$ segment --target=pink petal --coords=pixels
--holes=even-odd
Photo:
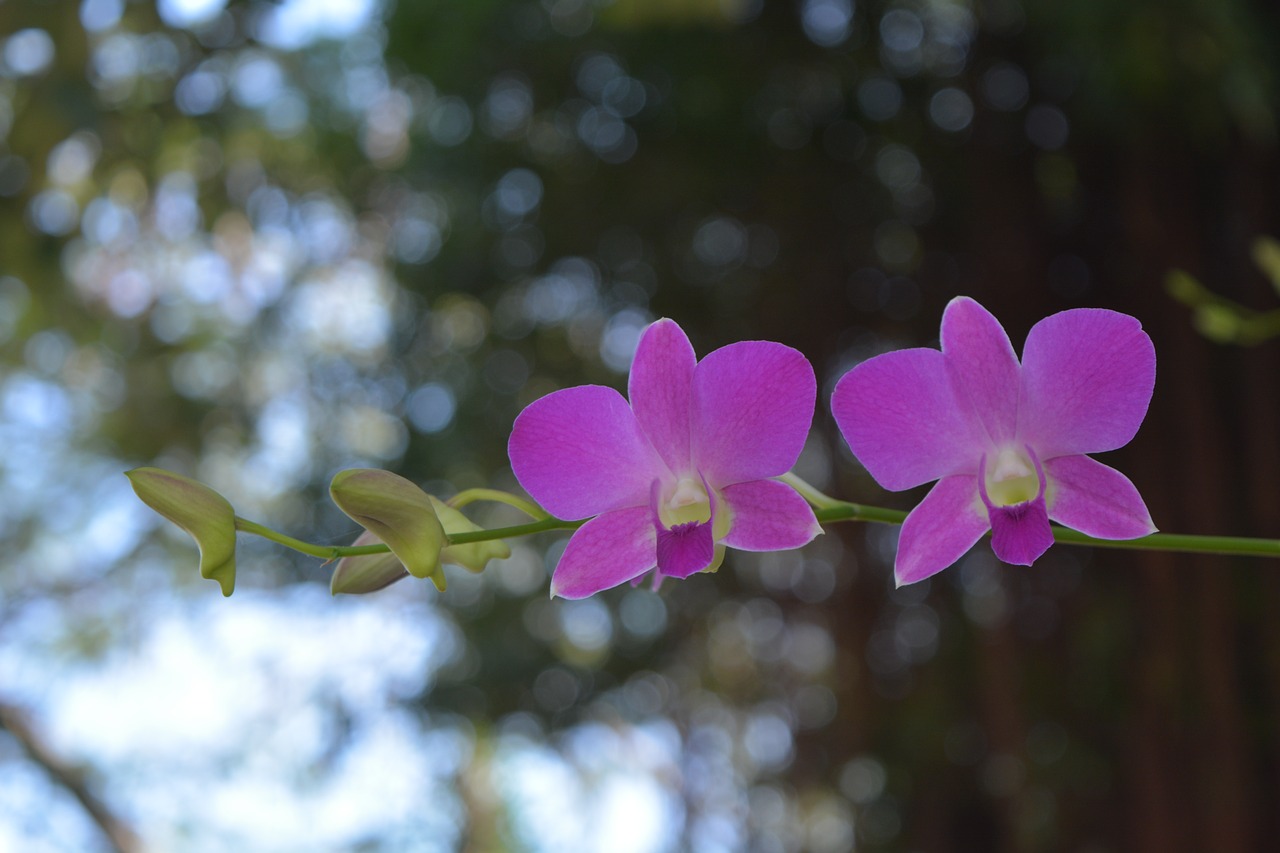
[[[816,396],[816,380],[809,362],[799,351],[775,342],[751,341],[732,344],[712,352],[697,365],[694,374],[693,440],[695,465],[711,485],[718,487],[776,476],[790,470],[801,452],[812,421]]]
[[[1132,439],[1145,416],[1155,382],[1155,356],[1153,344],[1135,317],[1103,309],[1073,309],[1049,316],[1032,327],[1024,347],[1021,430],[1023,440],[1033,445],[1042,458],[1106,451],[1121,447]]]
[[[628,391],[631,406],[642,429],[670,469],[679,476],[689,473],[691,432],[692,384],[696,360],[694,350],[683,330],[672,320],[664,319],[651,324],[641,336],[631,368]]]
[[[988,516],[978,496],[977,477],[961,475],[941,479],[917,506],[908,515],[902,527],[895,564],[896,584],[900,586],[920,581],[950,566],[966,553],[990,527]]]
[[[798,548],[806,544],[822,531],[809,504],[789,486],[775,480],[757,480],[732,485],[721,491],[732,520],[732,526],[722,542],[730,547],[747,551],[771,551]]]
[[[993,315],[970,297],[957,297],[950,302],[944,312],[941,329],[941,344],[950,377],[963,410],[984,427],[993,447],[999,447],[1013,440],[1016,432],[1020,385],[1020,367],[1006,332]]]
[[[516,419],[509,443],[509,454],[514,474],[524,489],[549,512],[561,518],[578,519],[627,506],[647,506],[650,485],[665,470],[624,398],[615,390],[599,386],[582,386],[557,391],[531,403]]]
[[[1049,516],[1055,521],[1091,536],[1104,539],[1133,539],[1157,532],[1147,508],[1133,483],[1120,472],[1088,457],[1076,455],[1059,457],[1045,462],[1045,468],[1050,484],[1050,499]]]
[[[648,505],[605,513],[587,522],[573,534],[555,569],[551,585],[551,594],[569,599],[578,599],[629,581],[655,568],[657,559],[655,531]]]
[[[1054,540],[1046,509],[1044,496],[1040,496],[1033,500],[1009,506],[990,507],[989,514],[992,530],[992,549],[998,558],[1006,563],[1029,566],[1053,544]]]
[[[656,532],[657,539],[656,550],[658,571],[661,575],[685,578],[708,567],[716,553],[711,522],[676,524],[672,529],[657,527]]]
[[[907,349],[876,356],[852,368],[837,384],[832,397],[832,410],[839,427],[855,456],[883,488],[898,491],[958,473],[974,473],[985,448],[985,434],[979,424],[966,417],[954,394],[942,353],[932,349]]]

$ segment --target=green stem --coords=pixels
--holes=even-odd
[[[1280,540],[1242,537],[1155,533],[1145,537],[1127,540],[1107,540],[1094,538],[1074,530],[1053,525],[1052,530],[1055,541],[1060,543],[1114,549],[1247,556],[1280,557]],[[809,491],[816,492],[823,499],[821,505],[815,504],[815,515],[820,523],[851,521],[861,521],[901,525],[906,516],[906,512],[839,501],[830,498],[804,483]],[[808,500],[810,496],[804,491],[797,490]]]
[[[286,535],[265,526],[237,516],[234,521],[237,530],[259,536],[301,553],[327,560],[332,560],[344,557],[387,553],[391,549],[383,543],[357,546],[337,546],[313,544]],[[446,534],[447,545],[463,544],[511,538],[555,530],[572,530],[581,526],[585,521],[567,521],[548,516],[536,521],[514,526]]]
[[[258,523],[236,516],[235,525],[237,530],[259,536],[305,554],[328,560],[336,559],[347,556],[357,556],[381,553],[385,553],[390,550],[384,543],[360,546],[328,546],[309,543],[286,535]]]
[[[517,509],[536,520],[541,520],[549,518],[549,514],[532,502],[503,491],[484,488],[474,488],[461,491],[445,502],[451,507],[459,509],[472,503],[483,500],[502,503]]]
[[[1158,533],[1132,540],[1105,540],[1091,537],[1077,531],[1053,525],[1052,530],[1055,541],[1065,544],[1117,549],[1246,556],[1280,557],[1280,540],[1243,537],[1190,535]],[[531,513],[535,520],[519,525],[447,534],[447,543],[453,545],[507,539],[556,530],[577,530],[586,520],[570,521],[549,516],[531,504],[526,508],[519,505],[524,502],[505,493],[480,488],[460,493],[462,506],[475,500],[496,500]],[[832,498],[789,472],[778,479],[795,488],[814,508],[814,515],[821,524],[854,521],[901,525],[908,514],[904,511],[847,502]],[[312,544],[283,534],[262,525],[237,516],[235,522],[237,530],[257,535],[299,552],[327,560],[388,552],[388,547],[382,543],[359,546],[332,546]]]

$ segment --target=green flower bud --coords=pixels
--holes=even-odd
[[[348,469],[338,473],[331,482],[330,495],[334,502],[342,511],[388,546],[399,561],[415,577],[431,579],[438,589],[443,590],[446,583],[440,560],[445,541],[445,534],[429,496],[410,481],[391,472],[377,469]]]
[[[200,552],[200,570],[203,577],[218,581],[225,596],[230,596],[234,588],[236,533],[234,509],[225,498],[204,484],[184,476],[158,468],[142,467],[126,472],[134,491],[143,502],[159,514],[179,526],[194,538]]]
[[[505,541],[495,539],[463,544],[448,545],[442,552],[442,562],[461,566],[473,573],[481,573],[490,559],[504,559],[511,556],[510,548]],[[483,530],[458,510],[431,496],[432,503],[446,533],[450,535]]]
[[[363,594],[377,591],[407,576],[408,572],[394,553],[388,553],[342,557],[339,561],[331,579],[331,594]],[[366,529],[352,545],[362,546],[380,543],[378,538]]]
[[[331,580],[331,593],[336,594],[359,594],[377,591],[408,575],[406,569],[393,553],[343,557],[338,563]],[[510,557],[510,547],[500,539],[473,543],[445,546],[438,555],[440,563],[460,565],[474,573],[482,572],[489,560]],[[446,534],[452,534],[483,530],[459,511],[432,496],[427,496]],[[374,544],[381,540],[367,529],[353,544],[359,546]]]

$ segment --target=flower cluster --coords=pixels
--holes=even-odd
[[[514,477],[540,506],[496,489],[471,489],[445,503],[391,472],[355,468],[335,475],[329,492],[336,505],[366,530],[352,547],[305,544],[237,516],[226,500],[203,484],[159,469],[139,468],[128,475],[141,500],[192,534],[201,550],[201,570],[230,593],[234,585],[236,533],[255,533],[315,556],[339,560],[331,582],[334,593],[369,593],[410,574],[445,588],[445,563],[477,571],[510,554],[503,538],[544,530],[574,528],[552,577],[551,594],[579,599],[623,583],[686,577],[719,568],[727,548],[762,552],[800,548],[821,532],[816,506],[834,521],[853,506],[824,497],[791,474],[808,437],[816,402],[816,374],[802,353],[776,342],[749,341],[730,344],[698,360],[688,337],[672,319],[652,323],[638,339],[625,398],[613,388],[592,385],[561,389],[532,402],[515,420],[508,448]],[[835,386],[830,409],[851,450],[881,487],[897,491],[937,482],[904,520],[894,566],[899,585],[922,580],[956,562],[989,530],[995,555],[1007,563],[1030,565],[1055,541],[1051,520],[1098,539],[1133,539],[1155,532],[1145,504],[1128,478],[1088,455],[1119,448],[1132,439],[1144,418],[1154,388],[1155,358],[1152,342],[1135,318],[1102,309],[1073,309],[1045,318],[1028,333],[1021,363],[1000,323],[973,299],[954,298],[943,314],[940,349],[906,349],[869,358],[846,373]],[[522,526],[486,531],[457,510],[474,499],[504,502],[534,519]]]
[[[949,303],[942,321],[942,350],[910,349],[877,356],[853,368],[836,384],[832,413],[855,455],[881,486],[894,491],[939,481],[904,522],[894,571],[898,584],[917,582],[953,564],[989,530],[996,555],[1007,563],[1030,565],[1054,542],[1050,519],[1097,538],[1138,538],[1156,530],[1138,492],[1125,476],[1085,455],[1118,448],[1134,437],[1153,392],[1155,364],[1153,345],[1135,318],[1107,310],[1074,309],[1051,316],[1031,329],[1020,365],[1007,335],[996,319],[974,300],[961,297]],[[577,598],[654,572],[680,578],[719,566],[724,546],[756,551],[796,548],[820,532],[813,513],[796,492],[776,478],[794,465],[808,431],[814,405],[814,372],[801,354],[778,343],[748,342],[726,346],[698,362],[686,336],[672,320],[652,324],[640,339],[629,382],[630,405],[612,388],[586,386],[562,390],[535,401],[517,418],[509,446],[512,468],[520,484],[549,511],[569,519],[591,518],[572,537],[553,575],[552,594]]]

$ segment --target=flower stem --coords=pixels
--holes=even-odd
[[[322,545],[306,542],[286,535],[265,526],[237,516],[235,520],[236,530],[259,536],[301,553],[327,560],[389,552],[389,547],[383,543],[355,546],[342,546]],[[446,534],[447,545],[463,544],[511,538],[554,530],[574,530],[586,521],[567,521],[548,516],[538,520],[514,526]]]
[[[1158,533],[1132,540],[1106,540],[1054,525],[1052,529],[1055,541],[1065,544],[1117,549],[1246,556],[1280,557],[1280,540],[1243,537],[1190,535]],[[548,515],[535,505],[504,492],[485,489],[471,489],[455,495],[455,506],[462,506],[477,500],[492,500],[508,504],[529,514],[535,520],[518,525],[447,534],[447,544],[454,545],[513,538],[556,530],[577,530],[586,520],[569,521]],[[789,473],[777,478],[794,488],[813,506],[815,516],[820,523],[855,521],[901,525],[908,514],[904,511],[847,502],[830,497],[793,474]],[[259,536],[305,554],[327,560],[388,552],[389,548],[382,543],[359,546],[338,546],[314,544],[293,538],[265,526],[237,516],[235,520],[236,530]]]
[[[542,520],[550,518],[549,514],[532,502],[503,491],[484,488],[474,488],[461,491],[445,502],[450,506],[459,509],[474,502],[483,500],[502,503],[519,510],[536,520]]]
[[[286,535],[258,523],[236,516],[235,525],[237,530],[259,536],[305,554],[328,560],[336,559],[347,556],[357,556],[370,554],[385,553],[391,550],[383,543],[359,546],[328,546],[309,543]]]
[[[1052,530],[1055,541],[1064,544],[1116,549],[1245,556],[1280,557],[1280,540],[1258,538],[1157,533],[1131,540],[1112,540],[1098,539],[1068,528],[1052,525]],[[848,521],[862,521],[901,525],[908,513],[902,511],[838,501],[822,494],[806,483],[805,490],[797,489],[815,508],[815,515],[820,523]],[[815,501],[810,493],[819,497],[821,501]]]

